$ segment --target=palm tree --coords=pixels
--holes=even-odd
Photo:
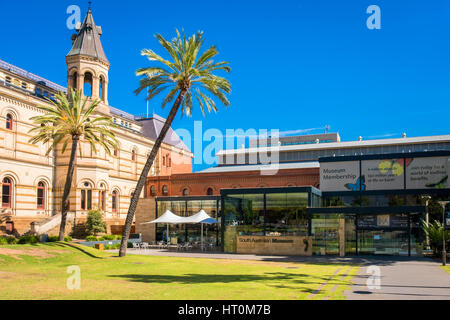
[[[55,97],[55,102],[49,99],[51,106],[39,106],[38,108],[44,112],[44,115],[32,117],[31,119],[37,126],[28,132],[35,134],[29,141],[34,144],[40,142],[44,143],[52,142],[46,152],[46,156],[61,143],[62,145],[61,153],[65,153],[68,145],[71,144],[71,154],[65,184],[62,200],[61,217],[61,221],[59,235],[59,242],[64,240],[65,229],[68,207],[70,190],[72,182],[77,150],[81,139],[83,139],[89,143],[94,153],[96,153],[97,149],[96,145],[103,147],[107,154],[111,154],[111,148],[117,148],[118,143],[114,133],[110,130],[116,127],[109,117],[95,115],[96,109],[100,102],[99,100],[91,100],[87,97],[83,97],[82,91],[75,91],[71,88],[67,96],[60,91]]]
[[[204,41],[202,31],[198,32],[187,39],[184,33],[176,30],[177,37],[168,41],[158,34],[155,36],[161,45],[167,52],[172,60],[168,61],[151,50],[147,49],[142,50],[141,54],[150,60],[157,62],[161,66],[148,67],[137,70],[136,75],[143,76],[140,82],[140,87],[134,92],[138,94],[146,88],[148,101],[165,90],[169,90],[162,103],[162,108],[176,98],[165,123],[153,147],[140,176],[130,204],[123,232],[119,256],[125,256],[131,227],[138,201],[150,169],[156,157],[158,150],[180,107],[182,113],[191,116],[194,102],[194,96],[204,116],[206,107],[209,112],[218,110],[216,104],[212,97],[219,99],[225,107],[230,105],[226,95],[231,92],[231,85],[226,78],[215,75],[214,72],[221,70],[228,72],[232,71],[227,62],[215,62],[211,59],[219,53],[214,45],[199,55],[200,50]]]

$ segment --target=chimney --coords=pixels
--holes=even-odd
[[[406,133],[402,133],[402,138],[406,138],[407,137]]]
[[[358,141],[362,141],[363,140],[362,136],[359,136],[358,139]]]

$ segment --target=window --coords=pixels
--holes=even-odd
[[[78,74],[79,73],[75,72],[72,77],[72,87],[73,89],[77,89]]]
[[[163,195],[167,195],[168,193],[168,188],[165,184],[162,188]]]
[[[85,182],[83,186],[86,189],[82,189],[81,192],[81,209],[84,210],[91,210],[92,208],[92,191],[90,183],[86,182]]]
[[[11,77],[7,76],[6,77],[5,79],[7,84],[11,84]]]
[[[4,178],[2,182],[2,207],[5,208],[11,208],[12,188],[12,184],[11,179],[7,178]]]
[[[163,160],[162,163],[163,161],[163,166],[165,166],[166,165],[165,156],[163,156]]]
[[[168,161],[168,167],[171,167],[171,159],[169,156]]]
[[[11,114],[7,114],[6,117],[6,129],[11,130],[13,130],[13,118]]]
[[[115,148],[113,152],[114,157],[117,157],[118,155],[118,150]]]
[[[136,152],[134,149],[132,152],[132,158],[131,156],[132,161],[135,161],[136,159]]]
[[[91,73],[87,72],[86,72],[84,76],[84,85],[83,89],[84,95],[88,97],[92,97],[92,91],[93,77]]]
[[[150,188],[150,194],[151,196],[155,196],[156,194],[156,189],[154,185],[153,184]]]
[[[208,188],[207,191],[207,195],[213,195],[213,189],[212,188]]]
[[[99,194],[99,206],[100,210],[105,211],[106,209],[106,195],[105,186],[106,185],[102,184],[100,186],[101,191],[100,189]]]
[[[112,196],[112,210],[113,212],[117,212],[118,202],[118,195],[117,191],[113,191]]]
[[[188,196],[189,195],[189,191],[186,187],[185,189],[183,189],[182,195],[184,196]]]
[[[22,89],[25,89],[26,91],[27,87],[27,83],[23,82],[22,83]]]
[[[45,189],[45,185],[43,182],[39,182],[37,189],[37,209],[45,209],[45,200],[46,194]]]

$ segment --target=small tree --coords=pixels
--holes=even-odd
[[[94,235],[95,237],[98,233],[102,233],[106,232],[106,224],[103,220],[102,218],[103,218],[102,212],[101,212],[97,210],[93,210],[88,213],[88,215],[86,225],[86,229],[89,235]]]
[[[448,248],[450,241],[450,231],[445,231],[441,222],[437,221],[427,224],[426,221],[422,221],[422,226],[425,233],[430,239],[430,244],[433,250],[434,256],[439,256],[442,254],[443,244],[443,232],[445,232],[446,244]]]

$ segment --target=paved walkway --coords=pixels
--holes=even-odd
[[[439,262],[426,258],[401,258],[397,257],[383,258],[375,258],[371,257],[364,259],[364,264],[361,268],[359,274],[353,278],[354,285],[349,290],[344,293],[349,300],[450,300],[450,274],[446,273],[441,267]],[[377,286],[377,277],[379,280],[379,289]],[[378,278],[375,272],[379,271]],[[371,266],[379,267],[378,270]]]

